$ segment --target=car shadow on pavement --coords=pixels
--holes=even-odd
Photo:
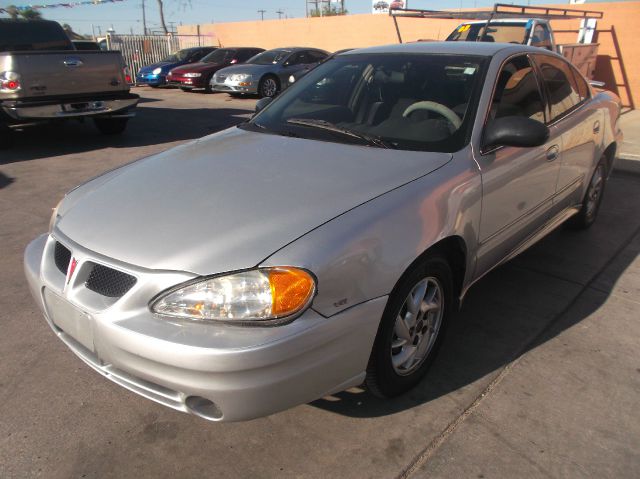
[[[150,146],[176,142],[198,138],[243,122],[250,117],[252,110],[232,108],[187,108],[183,109],[154,107],[138,108],[136,116],[130,120],[126,131],[120,135],[111,136],[101,134],[95,127],[92,120],[80,121],[72,120],[62,123],[41,125],[25,128],[19,131],[14,131],[14,145],[0,154],[0,165],[11,163],[112,148],[126,148]]]
[[[505,366],[574,325],[598,309],[609,296],[616,282],[639,253],[638,241],[626,254],[617,254],[640,233],[640,187],[640,177],[624,177],[611,177],[597,223],[589,231],[573,231],[563,226],[517,258],[492,272],[471,288],[459,313],[454,317],[440,351],[425,379],[414,389],[402,396],[387,400],[376,398],[363,388],[355,388],[315,401],[310,405],[342,415],[365,418],[383,416],[406,410],[448,394],[455,401],[464,399],[463,390],[475,387],[474,398],[478,397]],[[583,292],[590,294],[589,309],[580,308],[579,314],[565,314]],[[470,403],[459,405],[465,409]]]

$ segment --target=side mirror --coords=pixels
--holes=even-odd
[[[255,109],[255,114],[259,113],[262,110],[267,106],[273,101],[273,97],[264,97],[256,102]]]
[[[548,140],[550,133],[549,128],[544,124],[530,118],[518,116],[507,116],[490,121],[485,128],[483,140],[483,149],[500,146],[527,147],[534,147],[542,145]]]

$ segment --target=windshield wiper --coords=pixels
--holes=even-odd
[[[365,141],[368,145],[386,149],[393,148],[393,145],[385,141],[378,137],[370,135],[338,126],[330,122],[324,120],[299,118],[292,118],[287,121],[287,123],[326,130],[355,138]]]

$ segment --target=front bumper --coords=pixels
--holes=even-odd
[[[135,78],[137,85],[141,85],[158,86],[164,85],[166,82],[166,75],[160,74],[156,75],[152,74],[137,74]]]
[[[5,101],[0,104],[3,112],[12,120],[21,121],[45,120],[92,116],[133,116],[133,109],[139,101],[139,96],[131,93],[123,93],[125,94],[107,96],[99,95],[92,95],[81,97],[66,97],[44,100],[25,100]]]
[[[171,86],[176,86],[181,88],[196,89],[202,89],[207,87],[208,83],[207,84],[208,78],[204,76],[197,77],[171,76],[167,77],[167,84]]]
[[[148,301],[158,293],[194,276],[186,273],[153,271],[118,262],[82,248],[57,231],[56,236],[42,235],[29,244],[25,252],[24,267],[31,291],[52,330],[79,357],[100,374],[130,390],[174,409],[218,421],[240,421],[266,415],[317,399],[359,384],[363,381],[369,356],[387,297],[368,301],[327,319],[310,309],[292,323],[275,327],[244,327],[221,324],[201,324],[158,317],[149,310]],[[106,301],[85,290],[86,265],[100,263],[128,273],[138,278],[135,286],[119,299]],[[53,254],[56,241],[64,244],[78,262],[75,277],[65,286],[66,277],[55,265]]]
[[[223,83],[213,81],[212,80],[210,84],[213,91],[221,92],[234,93],[257,94],[258,90],[257,82],[245,82],[249,85],[240,85],[239,82],[229,82],[227,81]]]

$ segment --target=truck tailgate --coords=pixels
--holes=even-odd
[[[13,70],[19,72],[21,76],[22,89],[14,98],[29,98],[41,96],[76,95],[125,91],[129,88],[125,81],[123,71],[124,65],[119,52],[86,51],[58,51],[56,52],[12,52]]]

